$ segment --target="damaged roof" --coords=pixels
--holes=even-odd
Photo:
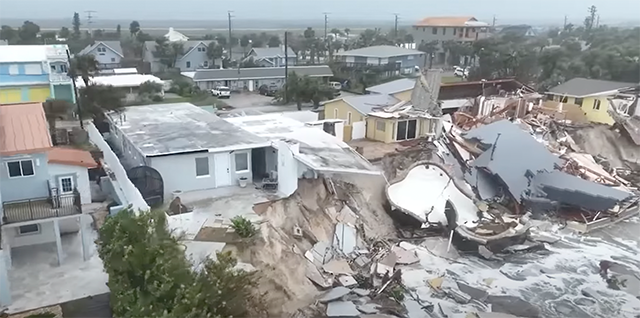
[[[549,152],[544,145],[538,142],[530,135],[508,120],[501,120],[463,133],[464,139],[475,140],[481,143],[486,149],[473,163],[474,167],[486,169],[503,180],[512,195],[520,204],[529,187],[529,180],[539,172],[546,171],[552,171],[562,164],[561,160]]]
[[[502,180],[515,200],[520,203],[541,198],[554,202],[586,208],[593,210],[607,210],[612,208],[619,202],[628,198],[633,195],[628,192],[577,177],[558,170],[564,162],[546,149],[543,144],[538,142],[529,134],[521,129],[515,124],[507,120],[502,120],[474,129],[463,134],[464,139],[480,141],[485,151],[473,161],[473,167],[485,169]],[[483,173],[474,175],[478,180],[483,179]],[[482,180],[482,187],[486,188],[488,180]],[[467,179],[474,179],[471,175]],[[487,189],[476,189],[482,191]]]
[[[564,83],[549,89],[548,93],[559,95],[563,95],[579,97],[589,96],[601,94],[628,88],[632,88],[638,86],[638,83],[629,83],[601,80],[582,78],[574,78]]]
[[[532,197],[543,197],[549,200],[571,205],[586,207],[593,210],[607,210],[612,208],[619,202],[629,198],[633,194],[612,187],[590,181],[559,171],[538,173],[532,180]]]

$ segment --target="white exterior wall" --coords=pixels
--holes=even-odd
[[[180,191],[184,192],[211,189],[219,187],[216,183],[216,173],[215,153],[203,152],[198,153],[180,154],[157,157],[150,157],[146,159],[151,167],[155,169],[161,174],[164,184],[164,194],[165,200],[170,200],[171,196],[174,191]],[[250,150],[237,150],[233,152],[225,152],[229,157],[229,170],[231,181],[231,186],[238,185],[238,178],[242,177],[246,177],[251,181],[252,179]],[[246,153],[248,156],[248,171],[243,173],[235,173],[235,153]],[[209,176],[196,176],[196,158],[201,158],[203,157],[208,158],[209,166]]]
[[[18,224],[12,224],[12,227],[4,226],[1,230],[6,232],[5,238],[7,239],[11,248],[56,242],[53,219],[46,219],[39,223],[40,229],[40,233],[20,235],[19,232],[19,228]],[[61,234],[78,232],[80,228],[77,217],[72,217],[59,220],[59,226]],[[29,224],[33,224],[35,222],[29,222]]]
[[[278,154],[278,190],[284,195],[288,197],[296,191],[298,186],[298,175],[299,163],[293,156],[293,151],[297,152],[298,145],[289,145],[285,142],[279,141],[277,142]]]
[[[58,176],[65,176],[74,175],[74,184],[80,194],[82,204],[88,204],[92,202],[91,192],[89,179],[88,174],[88,169],[85,167],[50,163],[49,166],[50,181],[54,184],[58,185],[58,188],[60,188]]]

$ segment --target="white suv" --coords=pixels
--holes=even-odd
[[[219,98],[230,98],[230,90],[228,87],[222,86],[218,86],[212,89],[211,90],[211,94]]]

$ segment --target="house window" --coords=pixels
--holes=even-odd
[[[20,226],[18,228],[18,234],[21,235],[26,235],[39,234],[40,232],[40,225],[38,224],[28,224],[30,225],[26,225]]]
[[[186,68],[190,68],[191,67],[191,63],[192,62],[188,61],[186,63]]]
[[[442,28],[442,35],[446,35],[446,28]]]
[[[385,121],[377,120],[376,123],[376,130],[384,132],[386,127],[386,123]]]
[[[196,172],[196,177],[200,177],[209,176],[209,161],[208,157],[203,157],[199,158],[195,158]]]
[[[574,103],[579,106],[582,107],[583,102],[583,98],[575,98],[575,102]]]
[[[469,29],[467,29],[469,28],[465,29],[465,37],[469,37]]]
[[[417,121],[415,120],[408,120],[406,121],[398,121],[397,125],[396,134],[396,140],[398,141],[412,139],[416,138],[417,126]]]
[[[199,52],[205,52],[205,48],[203,47],[198,47],[197,50]]]
[[[244,152],[240,152],[242,153],[235,153],[235,171],[238,172],[245,172],[249,170],[248,153]]]
[[[349,112],[347,114],[347,125],[351,125],[352,123],[352,114],[353,113]]]
[[[334,108],[333,113],[333,117],[334,119],[338,119],[338,109],[336,108]]]
[[[98,47],[97,50],[97,52],[104,53],[106,52],[106,48],[102,47]]]
[[[8,173],[10,178],[19,177],[26,177],[35,175],[34,167],[33,165],[33,161],[29,159],[30,160],[24,160],[7,162]]]
[[[19,73],[19,68],[17,64],[11,64],[9,67],[9,75],[18,75]]]
[[[594,100],[593,108],[594,110],[598,110],[600,109],[601,101],[599,99],[595,99],[597,100]]]
[[[203,63],[203,65],[206,69],[207,68],[209,67],[209,63],[206,59]]]
[[[453,28],[453,35],[455,36],[457,33],[457,28]]]
[[[436,27],[432,28],[432,34],[437,35],[438,31],[438,28],[434,28]]]
[[[60,177],[59,180],[60,190],[62,194],[67,194],[72,193],[74,189],[73,178],[71,177]]]
[[[111,58],[111,62],[115,62],[115,58]]]
[[[414,56],[413,55],[409,55],[408,57],[407,55],[407,60],[413,60],[414,58]]]
[[[560,101],[560,102],[565,103],[569,102],[568,101],[568,97],[567,96],[563,96]]]
[[[51,70],[55,72],[56,70],[56,66],[54,65],[50,65],[51,69]]]

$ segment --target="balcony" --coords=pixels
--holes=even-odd
[[[4,224],[28,221],[81,214],[82,210],[80,200],[80,195],[78,191],[74,190],[73,194],[55,196],[43,198],[37,198],[28,200],[4,202],[3,205],[4,214],[3,221]]]
[[[50,82],[54,84],[66,84],[71,83],[71,78],[65,73],[55,73],[53,72],[49,74],[49,76]]]

